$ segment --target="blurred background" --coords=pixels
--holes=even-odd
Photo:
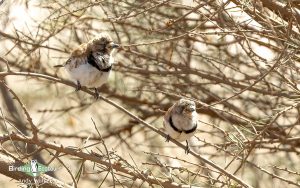
[[[117,51],[109,82],[100,88],[100,94],[115,102],[153,126],[163,131],[163,115],[179,98],[188,98],[196,102],[199,119],[197,134],[189,141],[191,150],[212,161],[254,187],[300,187],[300,177],[299,74],[299,42],[300,5],[299,1],[285,0],[278,1],[272,0],[146,0],[137,1],[129,0],[77,1],[1,0],[0,5],[0,40],[1,72],[7,72],[5,61],[13,72],[30,72],[69,80],[68,74],[62,69],[55,69],[54,65],[63,64],[68,58],[71,51],[79,45],[88,41],[101,32],[108,32],[115,42],[123,47]],[[7,136],[14,132],[21,135],[32,136],[32,130],[22,104],[24,105],[38,131],[38,140],[50,143],[55,143],[66,148],[74,148],[114,165],[112,173],[110,165],[89,160],[85,157],[67,154],[41,144],[10,140],[2,141],[1,153],[19,160],[24,163],[36,158],[41,164],[59,168],[54,172],[47,174],[69,185],[75,184],[79,187],[173,187],[180,186],[217,187],[238,187],[242,186],[222,173],[191,155],[185,155],[184,150],[146,127],[116,108],[81,91],[75,92],[73,87],[36,76],[22,76],[17,73],[4,77],[0,75],[0,112],[1,136]],[[16,187],[21,186],[16,175],[8,176],[0,170],[1,187]],[[8,88],[13,91],[21,102],[17,101]],[[144,177],[152,177],[152,183]]]

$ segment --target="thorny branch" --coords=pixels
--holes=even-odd
[[[9,2],[3,1],[0,12],[0,41],[2,48],[0,52],[0,76],[1,92],[5,91],[5,100],[10,97],[19,105],[20,114],[25,114],[27,123],[20,123],[6,114],[13,113],[0,102],[1,111],[0,124],[2,146],[0,160],[17,155],[21,159],[20,164],[24,164],[37,153],[45,159],[44,164],[63,166],[69,175],[62,178],[53,186],[58,187],[62,183],[80,187],[87,182],[96,186],[131,187],[147,187],[151,186],[170,187],[198,186],[203,187],[220,186],[235,187],[270,187],[275,184],[285,187],[290,186],[299,187],[299,156],[300,152],[299,125],[299,86],[300,4],[294,0],[217,0],[177,1],[161,0],[132,2],[123,0],[117,1],[63,1],[51,0],[50,2],[36,1]],[[84,88],[78,93],[72,92],[75,86],[63,72],[52,67],[65,62],[69,53],[75,46],[87,41],[100,32],[107,32],[123,46],[117,53],[113,70],[108,83],[100,88],[100,100],[96,102],[89,96],[94,94],[92,90]],[[192,151],[188,156],[183,154],[184,145],[171,138],[172,144],[164,143],[165,134],[162,128],[162,116],[181,96],[196,101],[199,115],[199,132],[190,140]],[[2,168],[1,173],[17,180],[20,174],[4,172]],[[21,135],[24,130],[33,136]],[[38,148],[33,151],[29,150],[30,145]],[[22,19],[16,12],[24,12]],[[44,12],[37,16],[36,12]],[[56,176],[62,172],[54,172]]]

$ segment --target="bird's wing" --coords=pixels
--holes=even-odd
[[[164,116],[164,120],[168,122],[172,114],[172,111],[175,106],[175,104],[172,106],[171,106],[165,114]]]
[[[81,65],[87,63],[86,60],[87,55],[89,52],[89,51],[88,47],[86,43],[84,43],[79,46],[72,51],[69,59],[65,62],[63,66],[65,66],[67,65],[70,70],[74,68],[76,68]]]
[[[76,48],[71,52],[71,57],[78,57],[87,56],[90,52],[90,51],[87,44],[85,43],[82,44]]]
[[[86,64],[87,63],[86,58],[87,57],[70,57],[66,62],[64,66],[67,66],[68,69],[71,70],[76,68],[83,64]]]
[[[65,65],[70,64],[72,60],[72,57],[71,57],[63,64]]]

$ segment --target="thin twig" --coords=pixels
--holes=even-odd
[[[113,187],[115,187],[115,178],[112,166],[112,162],[111,161],[109,152],[103,138],[102,137],[102,136],[95,123],[92,117],[91,119],[93,123],[94,127],[96,130],[99,136],[104,147],[109,161],[110,167],[110,171],[112,176],[113,182]]]

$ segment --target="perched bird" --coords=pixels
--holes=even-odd
[[[186,148],[185,152],[188,153],[189,151],[189,147],[187,139],[188,139],[193,136],[196,131],[197,127],[197,115],[195,102],[189,100],[183,99],[181,99],[175,103],[172,107],[170,107],[164,116],[164,127],[168,135],[166,141],[169,141],[170,137],[180,142],[186,141]]]
[[[70,75],[72,79],[76,80],[77,84],[76,91],[80,90],[82,86],[95,89],[95,97],[98,98],[99,94],[97,88],[107,82],[110,73],[112,68],[112,64],[115,62],[113,57],[114,53],[114,49],[118,48],[120,46],[113,42],[112,38],[106,33],[101,33],[96,37],[88,42],[82,44],[72,51],[70,57],[65,64],[61,65],[57,65],[54,67],[64,67]]]

